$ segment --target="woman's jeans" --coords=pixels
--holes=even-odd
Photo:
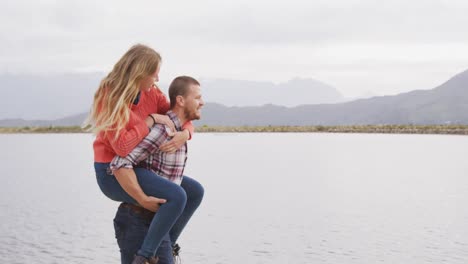
[[[202,200],[204,191],[202,186],[196,181],[188,177],[184,176],[183,180],[180,186],[146,169],[140,168],[134,168],[138,182],[146,195],[165,199],[168,201],[161,205],[150,224],[147,234],[137,254],[148,258],[154,256],[165,235],[168,234],[172,243],[175,243],[180,234],[194,212],[198,207]],[[95,163],[95,168],[98,185],[103,193],[112,200],[136,204],[138,203],[125,192],[118,182],[115,176],[109,174],[109,163]]]

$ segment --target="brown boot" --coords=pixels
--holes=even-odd
[[[151,257],[149,261],[149,264],[157,264],[159,259],[158,257]]]
[[[133,264],[157,264],[158,262],[158,257],[152,257],[149,259],[146,258],[142,256],[136,255],[133,260],[132,263]]]

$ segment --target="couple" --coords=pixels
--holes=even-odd
[[[116,64],[111,72],[102,81],[96,93],[88,122],[97,134],[96,139],[93,144],[96,176],[101,191],[112,200],[123,202],[119,208],[114,221],[116,235],[121,252],[122,263],[142,264],[147,263],[156,263],[160,255],[160,264],[173,262],[172,253],[178,251],[177,239],[203,198],[203,187],[195,180],[183,175],[187,154],[187,145],[186,141],[190,139],[194,129],[191,120],[200,119],[200,110],[204,103],[201,97],[200,84],[193,78],[186,76],[177,77],[171,84],[169,90],[170,103],[161,91],[153,84],[159,80],[161,56],[151,48],[138,44],[129,49]],[[154,215],[148,211],[158,212]]]

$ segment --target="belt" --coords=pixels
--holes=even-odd
[[[148,210],[140,206],[124,202],[120,204],[119,208],[127,208],[134,212],[135,213],[142,215],[145,218],[147,218],[151,220],[154,217],[155,213]]]

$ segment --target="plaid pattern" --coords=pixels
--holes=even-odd
[[[115,156],[110,165],[112,171],[122,168],[133,168],[133,166],[140,167],[148,169],[165,178],[175,183],[180,185],[187,158],[187,142],[174,153],[166,153],[158,150],[160,146],[171,139],[168,135],[169,128],[162,124],[155,124],[151,129],[150,133],[132,150],[130,154],[125,157]],[[171,111],[167,112],[167,114],[174,123],[177,131],[181,131],[181,126],[180,121],[176,115]]]

